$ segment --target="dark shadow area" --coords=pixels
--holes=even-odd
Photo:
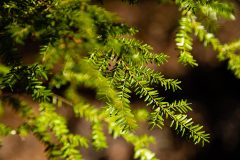
[[[225,160],[227,159],[236,160],[240,159],[240,137],[239,139],[240,131],[240,97],[239,93],[240,89],[240,80],[235,78],[233,74],[225,68],[227,68],[226,64],[223,64],[218,67],[210,70],[201,66],[192,70],[189,74],[182,78],[182,86],[183,90],[181,95],[188,99],[193,101],[193,105],[194,110],[201,112],[204,116],[207,128],[211,134],[211,143],[206,145],[206,148],[200,149],[192,159],[195,160],[207,160],[214,159]],[[198,104],[199,103],[201,104],[199,108],[194,107],[194,103]]]

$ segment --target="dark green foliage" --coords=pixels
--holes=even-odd
[[[45,89],[47,88],[41,84],[43,84],[42,80],[47,80],[47,71],[41,66],[37,64],[32,64],[34,65],[27,66],[23,65],[17,66],[12,67],[8,73],[2,78],[1,89],[6,92],[24,93],[28,93],[32,94],[33,100],[37,100],[40,102],[46,101],[50,101],[51,91],[47,89]]]
[[[192,119],[187,116],[188,112],[192,110],[187,100],[176,100],[168,103],[156,87],[157,85],[174,92],[181,89],[179,80],[167,78],[162,74],[146,66],[150,63],[160,66],[167,62],[168,56],[163,53],[153,53],[152,47],[137,40],[132,37],[138,30],[121,23],[117,16],[98,6],[92,5],[90,0],[20,0],[12,1],[2,0],[0,4],[0,55],[1,59],[0,70],[0,107],[2,111],[9,103],[25,121],[15,129],[0,123],[0,133],[2,137],[12,134],[17,134],[23,137],[32,132],[46,147],[46,151],[49,159],[59,159],[76,160],[83,159],[77,147],[87,148],[90,144],[97,150],[107,148],[107,143],[104,129],[105,125],[113,138],[122,137],[134,146],[134,158],[144,160],[156,160],[155,154],[148,149],[148,145],[154,141],[153,137],[147,135],[139,136],[135,132],[141,121],[148,121],[151,128],[157,127],[162,128],[166,119],[171,121],[170,127],[174,128],[178,134],[192,140],[195,144],[200,143],[204,146],[209,140],[209,134],[203,130],[203,126],[194,123]],[[239,40],[228,44],[221,44],[219,40],[205,29],[200,17],[205,16],[215,22],[222,17],[230,19],[234,19],[232,6],[222,1],[203,0],[199,1],[189,0],[178,0],[169,2],[177,4],[182,14],[179,24],[179,29],[176,35],[176,44],[180,52],[179,62],[193,66],[198,65],[191,54],[192,48],[192,37],[194,33],[205,46],[210,45],[219,52],[218,57],[221,61],[227,60],[229,68],[240,78],[240,58],[236,52],[240,47]],[[91,125],[91,139],[71,133],[67,125],[67,119],[58,113],[58,107],[71,107],[76,117],[86,119]],[[79,94],[78,89],[83,86],[96,91],[96,98],[103,103],[100,107],[91,105]],[[33,53],[38,55],[33,64],[23,64],[21,54],[31,41],[36,44],[37,52]],[[131,97],[134,93],[147,104],[145,109],[135,110],[131,107]],[[39,105],[36,113],[32,108],[24,99],[15,96],[18,94],[30,94],[33,101],[37,101]],[[61,96],[54,90],[63,89]],[[127,0],[132,4],[138,2],[137,0]]]

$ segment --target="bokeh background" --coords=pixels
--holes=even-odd
[[[160,93],[169,100],[180,99],[188,99],[192,104],[193,111],[190,114],[196,122],[203,124],[205,128],[211,135],[211,143],[203,147],[194,145],[190,142],[179,137],[173,130],[166,126],[162,130],[156,129],[150,132],[147,128],[147,124],[142,124],[139,133],[148,133],[156,137],[156,143],[150,146],[161,160],[211,160],[215,159],[220,160],[240,160],[240,80],[235,78],[231,71],[227,70],[227,64],[223,62],[219,62],[216,57],[217,53],[213,52],[211,48],[204,48],[202,44],[196,39],[194,39],[194,45],[193,54],[195,58],[199,63],[199,67],[195,68],[185,67],[177,62],[178,52],[175,45],[175,35],[177,31],[178,21],[180,14],[176,6],[168,4],[159,4],[152,0],[142,0],[139,4],[133,5],[129,5],[118,0],[105,0],[103,4],[95,2],[99,5],[115,13],[121,17],[122,21],[139,29],[139,33],[136,36],[138,39],[153,46],[155,52],[163,52],[170,56],[169,62],[160,67],[153,66],[157,71],[161,72],[170,78],[176,78],[182,81],[182,90],[174,93],[164,91],[159,87]],[[21,138],[17,136],[9,136],[4,139],[0,151],[0,160],[46,160],[44,153],[44,146],[32,135],[25,138]],[[109,148],[103,151],[81,150],[86,160],[133,160],[133,147],[120,138],[114,140],[108,135]],[[222,42],[227,42],[232,41],[240,37],[240,2],[235,0],[236,14],[236,20],[232,21],[220,20],[218,25],[217,36]],[[72,112],[66,108],[62,108],[60,112],[69,118],[69,127],[72,132],[82,134],[89,137],[90,127],[88,123],[81,119],[74,118]],[[8,106],[7,112],[0,118],[0,121],[17,127],[22,121]],[[97,105],[99,102],[94,101],[94,92],[83,88],[81,91],[91,102]],[[144,104],[133,97],[132,102],[132,107],[144,107]],[[32,58],[28,56],[25,60],[27,62]],[[32,106],[37,106],[33,102]]]

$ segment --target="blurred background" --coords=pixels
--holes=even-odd
[[[213,52],[211,48],[204,48],[202,44],[196,39],[194,39],[194,47],[193,52],[194,58],[199,62],[199,67],[193,68],[185,67],[177,62],[178,52],[175,45],[175,35],[177,31],[178,21],[180,14],[176,6],[168,4],[159,4],[152,0],[144,0],[135,5],[129,5],[118,0],[105,0],[103,4],[97,3],[99,5],[115,13],[121,17],[122,21],[139,29],[139,33],[136,36],[138,39],[153,46],[155,52],[163,52],[170,56],[169,62],[160,67],[151,66],[165,75],[169,78],[176,78],[182,81],[182,90],[174,93],[164,91],[159,87],[160,93],[170,101],[176,99],[188,99],[192,104],[193,111],[189,115],[193,117],[194,121],[204,125],[206,130],[211,134],[211,143],[203,147],[194,145],[189,141],[183,139],[174,132],[173,130],[166,126],[162,130],[156,129],[150,132],[147,128],[146,124],[142,124],[139,133],[147,133],[156,137],[156,143],[150,146],[161,160],[208,160],[212,159],[225,160],[240,160],[240,80],[235,78],[231,71],[227,70],[227,64],[223,62],[221,64],[216,57],[217,53]],[[0,151],[0,160],[46,160],[44,153],[44,146],[33,136],[31,135],[23,139],[17,136],[9,136],[4,139]],[[103,151],[81,150],[86,160],[133,160],[133,147],[120,138],[114,140],[108,136],[109,148]],[[236,21],[230,21],[221,20],[218,25],[217,36],[222,42],[227,42],[232,41],[240,37],[240,2],[238,0],[234,1],[236,8]],[[89,124],[83,120],[74,118],[73,113],[64,107],[61,112],[65,114],[69,119],[69,126],[72,132],[89,136],[90,130]],[[0,118],[0,121],[16,126],[23,121],[9,108],[4,115]],[[82,89],[92,103],[96,103],[91,91]],[[131,104],[135,107],[145,106],[134,97]]]

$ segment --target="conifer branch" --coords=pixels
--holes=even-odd
[[[172,90],[174,93],[177,90],[181,90],[180,84],[181,82],[176,79],[169,79],[164,77],[164,75],[159,72],[156,72],[150,68],[143,66],[141,66],[137,71],[136,75],[137,73],[140,78],[141,76],[143,81],[144,79],[150,82],[151,85],[160,85],[166,90]]]
[[[155,87],[158,85],[173,92],[181,89],[179,80],[165,77],[162,73],[158,73],[145,66],[150,63],[160,66],[167,62],[168,55],[161,53],[154,53],[152,47],[132,37],[138,30],[122,23],[116,15],[99,6],[93,5],[89,0],[49,0],[13,1],[1,0],[0,5],[0,43],[0,109],[5,109],[7,103],[11,104],[14,110],[24,119],[24,123],[15,128],[0,123],[0,133],[1,137],[13,134],[24,136],[32,132],[46,147],[46,151],[49,159],[74,159],[79,160],[83,159],[78,147],[87,148],[90,141],[81,135],[72,134],[68,128],[66,118],[57,113],[57,107],[71,107],[76,117],[85,118],[91,125],[91,136],[92,144],[96,150],[107,148],[107,143],[104,130],[105,122],[109,132],[114,138],[121,137],[134,146],[134,159],[155,160],[155,154],[148,149],[148,145],[155,140],[150,136],[138,136],[134,133],[139,121],[149,121],[150,126],[162,128],[166,119],[171,119],[171,126],[180,134],[189,138],[195,143],[204,144],[209,141],[209,135],[202,130],[203,126],[193,123],[192,119],[187,117],[187,113],[192,110],[187,100],[176,100],[167,103]],[[214,1],[204,0],[197,1],[193,0],[166,0],[167,2],[177,5],[182,14],[179,23],[179,29],[176,35],[176,45],[180,52],[179,62],[193,66],[198,66],[197,62],[191,54],[193,45],[193,33],[205,46],[211,46],[218,54],[219,61],[228,61],[228,68],[233,71],[236,77],[240,78],[240,57],[237,52],[240,47],[240,40],[222,44],[214,33],[209,32],[209,28],[205,24],[207,19],[215,23],[221,18],[234,20],[234,9],[230,3],[218,0]],[[103,104],[100,108],[90,104],[76,91],[82,86],[96,90],[97,99]],[[37,49],[36,53],[40,56],[32,64],[25,65],[21,61],[21,53],[31,44],[28,42],[33,42]],[[151,112],[142,108],[136,112],[131,106],[131,96],[134,92],[151,107]],[[18,94],[27,94],[32,96],[32,101],[39,103],[39,109],[36,113],[32,107],[21,98]],[[139,2],[138,0],[122,0],[131,4]],[[55,89],[59,89],[65,91],[58,95]]]
[[[176,101],[171,104],[168,103],[163,101],[164,98],[159,96],[159,92],[150,87],[149,86],[148,82],[141,80],[137,79],[133,72],[129,71],[131,78],[132,85],[134,86],[136,94],[139,95],[140,98],[145,97],[144,102],[145,100],[150,107],[151,105],[154,110],[154,111],[151,115],[150,124],[152,124],[152,127],[157,126],[161,128],[162,128],[163,122],[163,118],[162,116],[168,117],[172,119],[172,123],[170,126],[172,127],[174,123],[175,125],[175,129],[179,132],[181,132],[182,136],[185,135],[185,131],[190,133],[189,138],[193,139],[193,143],[198,143],[202,142],[203,147],[205,142],[209,142],[209,134],[206,134],[205,131],[202,131],[202,126],[197,125],[193,125],[192,119],[186,119],[188,115],[182,114],[178,114],[175,112],[185,113],[191,109],[186,101],[182,100],[178,102],[176,102]]]
[[[154,137],[143,135],[145,136],[137,136],[133,134],[127,134],[129,135],[124,135],[125,140],[133,144],[134,146],[135,153],[134,156],[135,159],[148,160],[158,160],[155,156],[155,154],[151,151],[148,149],[147,148],[149,144],[154,142]]]
[[[179,61],[184,64],[188,64],[192,66],[197,66],[196,60],[193,59],[193,57],[190,52],[191,52],[192,48],[192,39],[191,35],[192,31],[191,22],[190,18],[187,15],[186,17],[182,17],[180,21],[180,29],[178,33],[176,35],[176,44],[179,50],[180,50],[180,54]],[[190,11],[189,12],[190,14]]]

